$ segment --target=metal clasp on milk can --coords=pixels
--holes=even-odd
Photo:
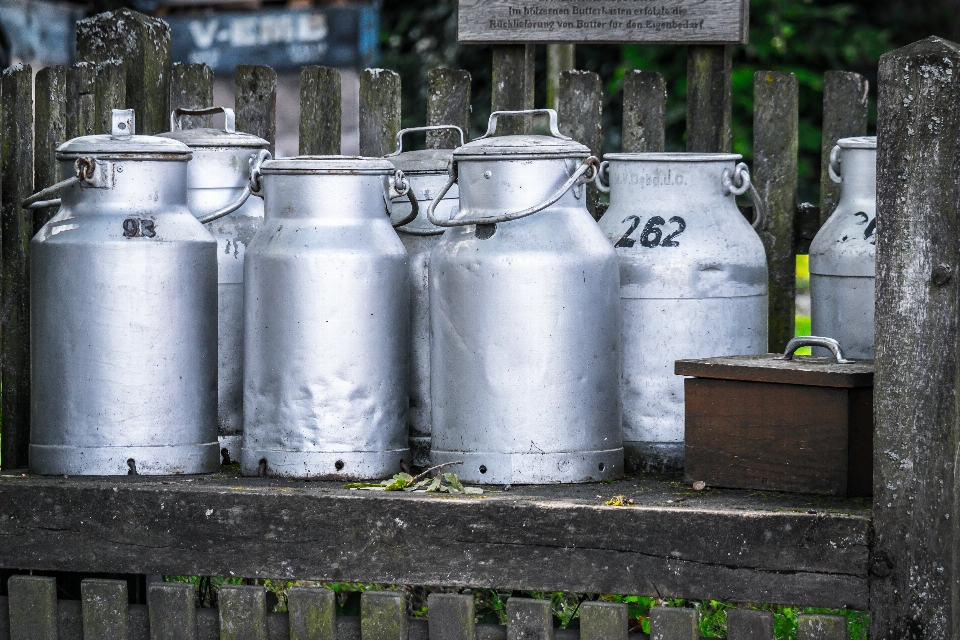
[[[851,357],[870,359],[874,358],[874,303],[876,220],[876,136],[839,139],[831,153],[829,168],[830,179],[841,184],[841,196],[835,210],[819,230],[811,244],[809,255],[811,310],[811,332],[837,339]],[[814,355],[826,355],[826,351],[817,347]]]
[[[623,344],[622,378],[624,449],[628,468],[652,471],[682,468],[684,451],[684,380],[674,375],[675,360],[728,355],[765,353],[767,346],[767,265],[763,244],[754,229],[762,225],[764,206],[754,189],[752,193],[755,209],[753,229],[738,210],[734,197],[753,189],[746,165],[734,154],[662,153],[607,153],[600,177],[601,188],[610,192],[610,207],[598,223],[618,254],[620,264]]]
[[[616,254],[587,210],[581,187],[595,178],[599,164],[588,148],[559,133],[554,110],[492,113],[486,135],[454,150],[449,180],[427,209],[429,222],[449,229],[431,252],[430,263],[432,426],[431,463],[465,461],[456,471],[463,480],[489,484],[583,482],[619,477],[622,473],[619,385],[619,279]],[[549,115],[551,136],[527,135],[494,137],[498,116],[542,114]],[[455,183],[460,189],[460,211],[452,220],[436,216],[438,205]]]
[[[446,182],[452,162],[453,149],[431,149],[415,151],[403,151],[403,135],[416,132],[453,131],[459,134],[460,146],[464,144],[463,130],[453,124],[402,129],[396,135],[396,151],[384,157],[405,174],[410,186],[410,193],[421,206],[419,215],[405,224],[394,224],[409,255],[411,291],[411,340],[409,401],[410,407],[408,418],[411,452],[414,465],[423,467],[429,465],[430,434],[431,430],[429,298],[428,277],[429,255],[444,230],[430,223],[425,214],[426,208]],[[440,202],[440,219],[449,219],[459,211],[459,191],[454,185]],[[403,220],[410,220],[411,207],[404,197],[393,199],[393,211]]]
[[[260,186],[260,167],[264,161],[271,158],[268,141],[257,136],[236,131],[234,111],[230,108],[216,107],[172,110],[170,118],[171,131],[160,135],[186,144],[194,152],[187,168],[187,200],[191,211],[206,227],[217,244],[218,272],[218,436],[222,461],[226,464],[239,457],[243,423],[243,392],[242,379],[243,357],[243,268],[246,249],[263,222],[264,210]],[[182,129],[183,116],[208,116],[220,113],[224,114],[224,128]]]
[[[39,202],[57,190],[64,190],[60,210],[31,240],[31,412],[30,469],[43,474],[97,475],[198,473],[218,470],[216,422],[216,245],[187,207],[186,176],[191,150],[179,141],[135,134],[133,110],[113,111],[113,134],[74,138],[56,149],[62,172],[76,175],[27,199],[26,207],[50,206],[58,201]]]

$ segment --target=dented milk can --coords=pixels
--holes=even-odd
[[[405,176],[384,159],[337,156],[306,156],[265,161],[261,167],[265,209],[265,223],[247,248],[244,276],[245,306],[244,427],[241,467],[243,474],[302,477],[381,478],[398,472],[410,461],[407,437],[409,318],[409,283],[407,253],[390,223],[391,198],[409,191]]]
[[[623,453],[620,434],[619,357],[619,284],[616,254],[586,209],[586,184],[595,178],[599,163],[588,148],[558,133],[554,110],[492,113],[486,135],[455,149],[450,179],[431,204],[428,217],[433,224],[449,228],[431,253],[429,277],[432,342],[432,464],[465,461],[452,469],[462,480],[487,484],[585,482],[622,476]],[[542,113],[550,115],[550,136],[528,135],[493,137],[499,116]],[[460,185],[460,214],[447,221],[433,213],[454,183]]]
[[[214,107],[203,109],[176,109],[171,114],[171,131],[160,136],[184,142],[194,153],[188,165],[187,178],[187,202],[194,215],[203,222],[217,243],[218,275],[218,430],[221,455],[225,463],[239,457],[243,422],[242,414],[243,392],[242,372],[243,364],[243,265],[246,248],[263,221],[263,200],[258,197],[251,197],[251,172],[256,173],[263,160],[270,157],[267,141],[256,136],[235,131],[235,113],[229,108]],[[181,129],[181,117],[210,115],[223,112],[225,120],[224,128]]]
[[[758,354],[766,352],[768,300],[766,252],[758,235],[738,209],[734,197],[750,189],[749,174],[739,155],[695,153],[607,153],[598,184],[610,193],[610,206],[599,224],[618,254],[620,267],[620,294],[623,317],[623,356],[622,383],[624,448],[628,466],[645,470],[677,469],[683,466],[684,416],[684,381],[673,373],[675,360],[739,354]],[[761,204],[755,196],[756,226],[761,222]]]
[[[841,186],[841,197],[834,212],[817,233],[809,249],[811,312],[811,331],[814,335],[831,337],[838,342],[848,357],[870,359],[874,358],[874,306],[876,207],[876,137],[841,138],[830,154],[829,176]],[[829,355],[828,351],[817,347],[814,355]]]
[[[71,177],[29,198],[23,206],[42,207],[57,203],[39,199],[62,189],[62,202],[58,212],[31,241],[31,408],[30,469],[36,473],[82,475],[209,473],[219,468],[216,422],[217,275],[216,244],[188,208],[186,186],[191,149],[176,140],[135,135],[133,110],[113,111],[113,135],[81,136],[57,148],[62,175]]]
[[[411,341],[408,425],[409,423],[411,453],[414,465],[423,467],[429,464],[431,420],[430,387],[430,335],[428,269],[430,252],[439,241],[444,229],[434,225],[427,219],[426,208],[447,181],[452,160],[452,149],[431,149],[419,151],[403,151],[402,140],[404,134],[421,131],[453,130],[459,133],[460,145],[464,143],[462,130],[452,124],[404,129],[397,133],[397,150],[385,157],[406,175],[413,193],[419,204],[419,214],[410,223],[396,227],[400,238],[408,252],[411,289]],[[436,208],[435,216],[447,221],[459,211],[459,193],[457,185],[452,185]],[[393,201],[393,217],[399,220],[409,216],[412,206],[403,196]]]

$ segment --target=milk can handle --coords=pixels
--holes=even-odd
[[[762,226],[766,216],[766,206],[752,182],[747,164],[740,162],[733,171],[725,169],[721,177],[724,195],[741,195],[749,191],[754,207],[754,218],[751,225],[755,230],[759,230]]]
[[[406,128],[399,131],[396,136],[396,151],[385,155],[384,157],[392,157],[398,155],[402,152],[402,137],[405,133],[426,131],[449,130],[454,130],[459,133],[460,139],[460,146],[464,145],[464,133],[460,127],[453,125],[435,125],[431,126]]]
[[[839,145],[835,145],[831,151],[828,166],[828,172],[832,181],[839,184],[842,183],[841,166],[840,153],[841,149]]]
[[[844,359],[839,343],[834,339],[828,337],[808,336],[799,336],[790,340],[787,345],[783,355],[775,358],[781,360],[792,360],[795,351],[804,346],[815,346],[825,348],[830,350],[836,359],[836,363],[843,364],[851,363],[854,361]]]
[[[224,107],[214,106],[215,107],[199,108],[194,109],[186,108],[176,108],[171,112],[170,121],[170,125],[171,131],[181,130],[180,121],[180,116],[184,115],[197,116],[211,115],[222,112],[225,116],[225,123],[224,130],[228,133],[235,133],[235,113],[233,109]]]
[[[201,223],[206,224],[226,216],[242,207],[245,203],[251,194],[262,197],[260,178],[260,168],[263,162],[272,158],[270,152],[266,150],[260,150],[250,157],[248,161],[251,167],[250,178],[238,198],[232,203],[218,210],[197,218]]]
[[[560,133],[558,129],[558,121],[557,112],[552,109],[532,109],[528,110],[508,111],[496,111],[491,114],[488,121],[488,131],[477,140],[493,136],[496,130],[498,116],[503,115],[526,115],[547,114],[549,117],[549,126],[550,134],[554,137],[565,140],[571,140],[573,139]]]
[[[450,227],[480,224],[493,224],[520,219],[538,212],[550,206],[558,200],[575,184],[588,184],[595,179],[599,171],[600,161],[593,155],[584,160],[574,173],[546,200],[529,208],[514,212],[476,218],[459,218],[448,220],[441,220],[435,217],[434,213],[436,207],[447,192],[457,180],[457,175],[452,171],[447,183],[431,203],[427,211],[428,220],[437,227]],[[592,168],[592,173],[586,178],[582,177]]]
[[[603,161],[600,165],[598,173],[595,182],[595,184],[598,190],[604,193],[610,193],[609,172],[609,161]]]
[[[76,175],[54,184],[28,197],[21,202],[21,208],[29,210],[60,206],[61,202],[60,198],[48,200],[43,199],[58,192],[67,187],[85,180],[89,180],[94,176],[95,166],[95,160],[90,157],[82,157],[77,159],[75,163]]]
[[[419,204],[414,193],[411,185],[405,175],[401,170],[397,169],[391,182],[391,188],[395,191],[397,196],[406,196],[411,205],[411,212],[406,217],[395,223],[391,223],[393,228],[397,228],[410,223],[419,215]]]

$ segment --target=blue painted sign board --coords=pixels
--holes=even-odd
[[[360,68],[375,66],[378,57],[379,17],[377,5],[340,5],[299,9],[216,12],[201,14],[168,15],[163,18],[172,28],[172,57],[175,62],[206,63],[216,73],[232,73],[238,64],[257,64],[268,65],[279,71],[294,70],[306,65],[316,65],[344,68]]]

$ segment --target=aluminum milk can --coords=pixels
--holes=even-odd
[[[587,148],[559,134],[554,110],[492,113],[486,135],[456,149],[449,186],[460,184],[460,211],[456,219],[443,221],[433,213],[445,194],[446,187],[435,197],[428,212],[431,223],[449,228],[432,252],[430,262],[432,433],[431,463],[465,461],[452,469],[462,480],[488,484],[586,482],[622,476],[623,455],[620,430],[619,361],[619,284],[616,254],[586,209],[585,184],[595,179],[598,163]],[[548,113],[551,136],[525,135],[494,137],[498,116],[518,114]]]
[[[403,151],[402,136],[410,132],[452,129],[459,133],[462,146],[464,132],[452,124],[404,129],[397,133],[397,150],[385,157],[406,175],[411,189],[419,204],[419,215],[408,224],[396,227],[400,238],[408,252],[409,260],[411,291],[411,340],[408,423],[413,464],[421,467],[429,465],[431,420],[430,389],[430,343],[428,269],[430,253],[445,230],[430,223],[426,215],[428,205],[447,182],[452,159],[452,149],[436,149],[417,151]],[[444,220],[448,220],[459,211],[459,189],[453,184],[438,205],[434,215]],[[393,202],[393,217],[398,220],[409,216],[411,207],[406,198],[398,197]]]
[[[243,474],[300,477],[382,478],[401,471],[401,461],[410,462],[407,437],[409,318],[409,283],[407,253],[390,222],[391,198],[409,190],[403,175],[384,159],[337,156],[306,156],[265,161],[262,166],[262,183],[265,200],[265,223],[247,248],[244,276],[245,303],[244,428],[241,467]]]
[[[242,376],[243,358],[243,267],[246,248],[263,221],[263,202],[261,198],[251,196],[251,168],[270,156],[267,141],[256,136],[235,131],[235,117],[232,108],[213,107],[206,109],[175,109],[171,115],[171,131],[160,135],[185,143],[194,153],[188,165],[187,182],[188,204],[193,214],[202,221],[217,243],[218,275],[218,429],[222,459],[225,463],[239,456],[241,446],[243,390]],[[225,129],[203,128],[182,130],[179,126],[183,115],[208,115],[220,112],[225,114]]]
[[[31,241],[31,415],[30,468],[35,473],[81,475],[212,473],[219,468],[216,422],[217,274],[216,243],[188,209],[186,186],[190,148],[167,138],[134,135],[133,110],[114,110],[112,135],[81,136],[56,149],[63,176],[74,176],[30,198],[35,207],[51,205],[37,200],[56,189],[64,189],[60,210]]]
[[[623,437],[627,464],[646,470],[681,469],[683,462],[684,418],[684,381],[674,374],[674,360],[738,354],[766,353],[768,300],[766,255],[760,238],[736,206],[735,196],[750,189],[749,173],[736,154],[671,153],[606,154],[599,182],[602,189],[608,175],[610,206],[600,221],[600,227],[616,248],[620,266],[620,294],[623,319]]]
[[[874,355],[874,307],[876,204],[876,136],[839,139],[831,154],[829,172],[832,179],[842,185],[840,200],[834,212],[821,228],[811,243],[809,254],[811,309],[811,333],[836,339],[848,357],[872,359]],[[814,355],[828,355],[827,350],[816,348]]]

